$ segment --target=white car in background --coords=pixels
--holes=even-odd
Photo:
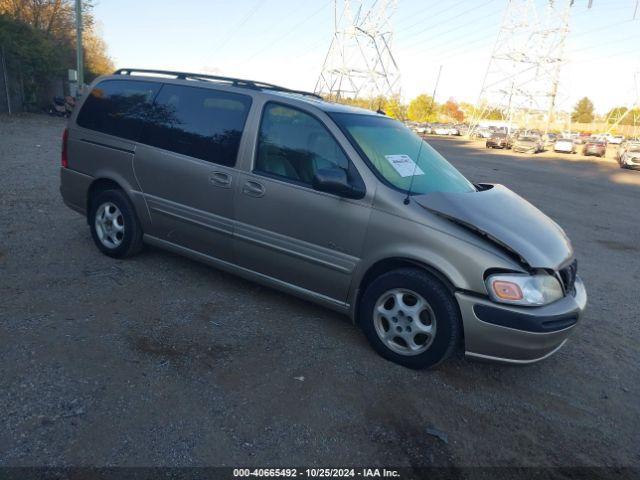
[[[433,129],[433,133],[437,135],[451,135],[451,129],[449,126],[445,125],[435,125]]]
[[[640,169],[640,143],[634,143],[628,145],[620,156],[619,161],[621,168]]]
[[[576,152],[576,147],[573,139],[569,138],[562,138],[557,140],[554,144],[553,150],[556,152],[570,153],[575,154]]]
[[[624,140],[624,136],[622,135],[608,135],[607,138],[608,143],[610,144],[614,144],[618,145],[622,143]]]
[[[483,139],[487,139],[491,137],[492,136],[494,132],[491,130],[487,128],[478,128],[475,133],[475,135],[479,138]]]

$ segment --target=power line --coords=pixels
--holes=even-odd
[[[325,2],[320,8],[316,10],[308,16],[294,26],[278,37],[254,54],[236,65],[240,66],[247,63],[271,48],[276,44],[293,33],[299,28],[318,14],[328,6],[330,2]]]
[[[496,15],[499,11],[492,11],[487,15],[478,18],[474,18],[469,22],[464,23],[443,32],[441,32],[436,35],[425,38],[427,39],[422,39],[418,42],[412,44],[407,48],[411,48],[422,43],[427,43],[431,39],[440,37],[456,31],[469,25],[477,22],[486,18],[492,17]],[[429,49],[435,45],[429,45]],[[446,40],[445,42],[440,44],[447,44]],[[492,35],[496,35],[493,32]],[[439,44],[434,44],[437,46]],[[426,51],[426,49],[422,51]]]
[[[567,54],[572,54],[586,50],[615,43],[622,42],[629,40],[633,40],[639,38],[640,38],[640,35],[636,35],[632,36],[619,39],[614,39],[610,41],[593,45],[591,45],[577,49],[572,50],[567,52]],[[640,51],[640,47],[636,46],[636,51]]]
[[[429,9],[424,9],[425,12],[429,14],[427,16],[429,20],[437,17],[441,14],[449,11],[452,9],[470,0],[462,0],[457,3],[451,6],[447,6],[447,7],[441,10],[434,12],[429,11]],[[421,25],[424,20],[424,18],[406,27],[403,27],[404,30],[409,30],[419,25]],[[415,21],[415,15],[407,18]],[[405,20],[402,22],[396,23],[396,25],[402,24]]]
[[[461,42],[455,42],[453,45],[472,43],[474,44],[461,50],[458,48],[444,52],[440,56],[435,58],[432,63],[437,64],[442,63],[453,58],[457,58],[466,53],[472,52],[477,50],[477,42],[491,38],[495,38],[495,32],[488,35],[476,38],[463,38]],[[585,31],[575,34],[569,34],[568,41],[576,37],[598,32],[599,31],[618,26],[622,23],[627,23],[633,21],[631,20],[620,22],[616,22],[605,27],[601,27]],[[416,53],[417,55],[429,51],[440,44],[429,45],[429,47]],[[574,18],[589,12],[587,9],[574,15]],[[629,8],[626,5],[616,9],[609,9],[608,12]],[[455,53],[455,55],[451,55],[451,53]]]
[[[482,4],[470,8],[465,10],[458,14],[445,20],[446,21],[450,21],[461,17],[476,10],[496,1],[497,0],[488,0]],[[419,31],[404,37],[405,40],[416,36],[428,31],[432,30],[433,25],[432,24]],[[440,25],[444,25],[441,22]]]
[[[259,9],[266,0],[257,0],[253,6],[241,20],[236,26],[229,29],[226,36],[218,46],[217,49],[218,50],[222,49],[234,36],[251,18]]]

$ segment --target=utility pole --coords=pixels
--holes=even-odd
[[[83,48],[82,35],[83,28],[82,23],[82,9],[81,0],[75,0],[76,33],[77,66],[78,92],[78,96],[81,95],[84,82]]]
[[[433,93],[429,110],[429,116],[431,116],[435,102],[435,99],[437,91],[443,66],[444,65],[440,65],[438,72],[438,73],[435,84]]]
[[[9,84],[7,69],[6,65],[5,56],[4,46],[0,46],[0,55],[2,58],[3,82],[4,81],[6,97],[7,110],[9,114],[12,114],[11,103]]]

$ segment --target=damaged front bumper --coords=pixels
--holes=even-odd
[[[470,357],[512,364],[525,364],[532,363],[545,359],[561,348],[574,327],[582,317],[587,301],[587,295],[583,282],[577,276],[573,293],[551,304],[540,307],[521,307],[496,303],[486,299],[460,292],[456,293],[463,321],[465,341],[465,354]]]

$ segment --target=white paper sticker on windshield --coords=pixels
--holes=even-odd
[[[395,155],[385,155],[386,159],[401,177],[407,177],[411,176],[424,175],[424,173],[408,155],[402,154]]]

